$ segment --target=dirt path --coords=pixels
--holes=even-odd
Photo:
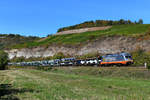
[[[52,35],[59,35],[70,34],[74,34],[88,32],[92,31],[105,30],[111,28],[113,26],[105,26],[103,27],[98,27],[86,28],[78,29],[65,31],[59,32],[55,34]],[[45,40],[49,37],[44,37],[46,38],[43,38],[37,41],[40,42]]]
[[[59,32],[53,35],[59,35],[68,34],[72,34],[76,33],[74,34],[79,33],[87,32],[91,31],[104,30],[111,28],[113,26],[106,26],[102,27],[97,27],[87,28],[77,29],[65,31]]]

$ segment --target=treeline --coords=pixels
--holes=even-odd
[[[7,49],[14,45],[21,44],[29,42],[32,42],[41,38],[33,36],[22,36],[18,34],[0,34],[0,49]]]
[[[139,19],[138,23],[137,21],[133,22],[131,20],[127,20],[121,19],[117,21],[109,20],[103,20],[89,21],[84,22],[80,24],[72,25],[74,26],[65,27],[58,29],[57,33],[58,32],[60,32],[70,30],[84,28],[97,27],[108,26],[117,25],[132,24],[143,24],[143,20],[141,19]]]
[[[8,64],[8,54],[5,52],[1,50],[0,51],[0,70],[2,70],[6,69],[6,65]]]
[[[0,34],[0,37],[13,37],[11,38],[15,37],[19,37],[30,38],[35,39],[36,38],[40,38],[36,36],[22,36],[19,34],[15,34],[9,33],[11,34]]]

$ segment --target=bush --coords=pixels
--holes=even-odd
[[[25,61],[25,57],[16,57],[11,60],[13,62],[21,62]]]
[[[75,57],[79,59],[83,59],[94,58],[99,56],[102,55],[97,52],[93,52],[80,56]]]
[[[8,64],[8,54],[6,52],[2,51],[0,51],[0,70],[4,70],[5,69],[7,64]]]
[[[150,64],[150,54],[147,53],[142,50],[138,50],[138,51],[132,53],[132,56],[134,61],[134,65],[137,66],[144,66],[144,63],[148,63],[146,64],[149,66],[148,64]]]
[[[58,53],[53,56],[53,59],[60,59],[65,58],[65,55],[61,52]]]
[[[150,69],[150,64],[147,64],[147,69]]]
[[[150,35],[150,27],[149,27],[146,33],[149,35]]]

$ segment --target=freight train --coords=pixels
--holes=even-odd
[[[68,58],[59,59],[51,60],[38,61],[24,62],[14,62],[7,64],[11,66],[13,65],[16,66],[49,66],[53,67],[54,65],[54,67],[59,66],[108,66],[112,65],[110,66],[115,65],[120,66],[124,65],[125,66],[133,64],[133,60],[131,55],[128,53],[120,53],[116,54],[109,54],[102,56],[101,56],[94,58],[88,59],[84,59]]]

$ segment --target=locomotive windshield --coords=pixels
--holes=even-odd
[[[132,57],[130,56],[124,56],[128,59],[132,59]]]

